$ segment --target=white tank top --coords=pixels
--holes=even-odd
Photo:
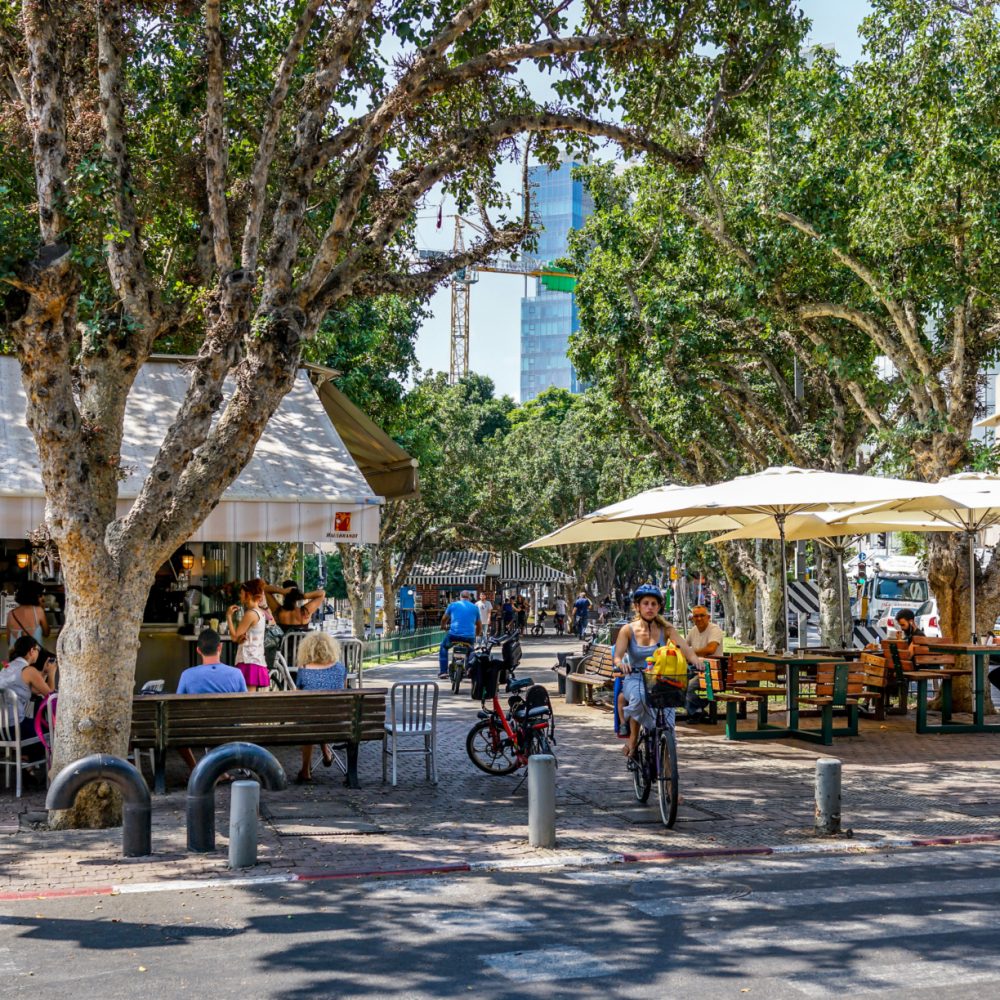
[[[262,614],[256,610],[256,623],[249,628],[239,646],[237,657],[237,662],[261,665],[266,665],[264,650],[265,622]]]

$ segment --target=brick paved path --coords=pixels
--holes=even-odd
[[[607,707],[566,706],[556,697],[558,776],[558,852],[752,847],[811,843],[814,760],[832,754],[844,762],[843,822],[861,840],[982,834],[1000,830],[1000,739],[994,735],[916,737],[911,719],[893,718],[884,723],[863,720],[859,739],[838,738],[831,749],[785,741],[734,744],[723,740],[722,726],[678,727],[682,801],[675,830],[667,831],[659,824],[654,792],[647,807],[636,804]],[[316,784],[262,793],[263,817],[258,873],[393,868],[539,854],[526,846],[527,790],[518,776],[492,777],[477,770],[467,758],[463,743],[479,706],[464,693],[441,690],[438,786],[427,784],[420,756],[401,758],[399,786],[382,785],[379,747],[370,743],[361,748],[360,790],[345,789],[338,770],[315,767]],[[217,797],[218,852],[205,856],[189,855],[185,847],[183,765],[172,759],[168,795],[154,797],[153,858],[126,860],[120,857],[120,830],[55,832],[44,829],[44,792],[35,789],[16,801],[11,791],[0,789],[0,891],[39,890],[225,875],[228,791],[221,785]],[[574,642],[528,639],[520,676],[532,676],[556,691],[551,667],[556,651],[578,649]],[[396,666],[374,668],[365,675],[367,685],[436,675],[436,661],[428,656]],[[298,770],[298,751],[279,748],[278,755],[290,777]]]

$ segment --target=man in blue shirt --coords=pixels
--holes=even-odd
[[[448,678],[448,668],[449,650],[452,644],[458,641],[474,645],[475,639],[481,632],[480,612],[472,601],[472,591],[465,590],[460,593],[460,599],[449,604],[441,620],[441,628],[448,630],[439,648],[439,678]]]
[[[578,598],[574,604],[574,629],[578,637],[582,639],[588,620],[589,612],[592,606],[590,600],[586,597],[585,593],[581,591]]]

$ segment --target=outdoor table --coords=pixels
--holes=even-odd
[[[823,664],[845,664],[845,659],[829,656],[791,656],[776,654],[753,653],[745,655],[748,662],[762,662],[786,668],[786,676],[788,725],[784,727],[769,724],[753,733],[748,733],[742,738],[765,739],[793,738],[823,744],[824,740],[821,731],[802,729],[799,725],[799,690],[800,674],[807,669]],[[835,730],[834,735],[845,734],[847,730]]]
[[[956,722],[944,715],[941,725],[928,725],[926,721],[926,697],[927,679],[918,680],[918,704],[917,733],[947,733],[1000,732],[1000,724],[985,722],[985,704],[986,670],[990,656],[1000,654],[1000,647],[976,643],[961,643],[929,640],[925,648],[932,653],[972,656],[973,662],[973,721],[969,723]],[[926,673],[934,672],[928,669]]]
[[[865,650],[853,647],[849,648],[822,647],[814,651],[818,655],[826,656],[848,660],[856,661],[860,659]]]

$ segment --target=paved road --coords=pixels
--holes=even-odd
[[[196,993],[223,1000],[324,998],[573,997],[821,998],[846,996],[979,998],[1000,990],[1000,954],[994,945],[1000,926],[1000,848],[968,847],[863,855],[798,856],[667,867],[629,866],[545,873],[455,875],[399,880],[338,881],[6,903],[0,911],[0,993],[5,997],[181,997]]]

